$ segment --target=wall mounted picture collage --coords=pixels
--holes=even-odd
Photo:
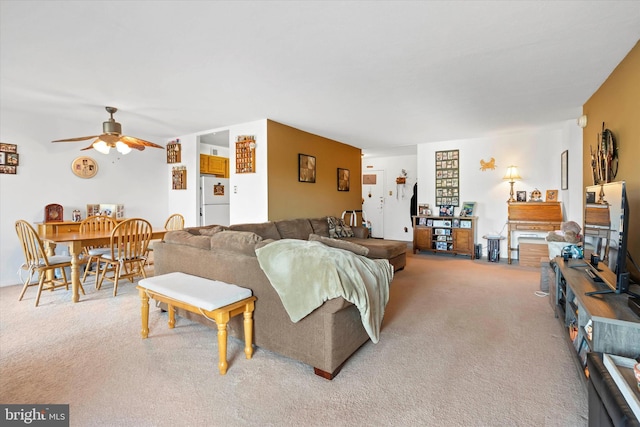
[[[436,151],[435,169],[436,173],[435,187],[436,193],[436,206],[459,206],[459,150],[448,150],[446,151]]]

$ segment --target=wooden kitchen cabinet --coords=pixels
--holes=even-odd
[[[222,178],[229,178],[229,159],[224,157],[208,155],[204,154],[200,154],[200,174],[208,174],[215,175]]]

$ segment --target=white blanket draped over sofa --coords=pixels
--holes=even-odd
[[[329,247],[319,242],[293,239],[281,239],[255,250],[261,268],[280,297],[287,312],[294,323],[302,319],[329,299],[341,297],[355,305],[359,310],[364,328],[373,342],[377,343],[386,305],[389,298],[389,286],[393,278],[393,268],[387,259],[369,259],[346,250]]]

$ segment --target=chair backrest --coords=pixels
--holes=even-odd
[[[119,223],[112,229],[110,241],[112,259],[128,260],[135,259],[140,259],[146,255],[152,233],[152,228],[149,222],[140,218],[130,218]]]
[[[35,229],[26,221],[22,220],[18,220],[15,224],[16,232],[21,243],[25,258],[25,267],[28,268],[36,268],[34,267],[49,265],[48,259],[44,249],[44,246]]]
[[[95,231],[112,231],[117,224],[115,220],[111,217],[103,215],[97,215],[93,216],[90,216],[81,222],[80,227],[80,232],[83,233]]]
[[[165,223],[164,228],[167,230],[182,230],[184,227],[184,221],[185,223],[184,217],[180,214],[172,214],[167,220]]]

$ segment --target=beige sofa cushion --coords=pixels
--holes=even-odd
[[[208,250],[211,249],[211,244],[209,236],[196,235],[184,230],[176,230],[167,232],[164,237],[164,241],[168,243],[180,244]]]
[[[336,239],[320,236],[316,234],[309,234],[309,241],[318,241],[328,246],[341,249],[347,250],[359,255],[363,256],[367,256],[369,252],[368,248],[359,244],[344,240]]]
[[[327,220],[327,217],[323,217],[319,218],[314,218],[308,219],[313,229],[313,233],[317,235],[325,237],[329,237],[329,228]]]
[[[248,224],[237,224],[229,226],[229,230],[242,231],[247,231],[252,232],[258,235],[264,239],[271,239],[278,240],[281,238],[277,228],[274,222],[257,223],[256,225],[252,223]]]
[[[232,231],[226,230],[213,234],[210,238],[211,249],[214,250],[217,248],[240,253],[251,256],[255,256],[255,248],[257,243],[263,240],[260,236],[252,232],[242,231]]]
[[[300,219],[293,219],[277,221],[275,223],[281,238],[284,239],[290,239],[307,240],[309,235],[314,232],[308,219],[304,218]]]
[[[201,228],[199,231],[201,235],[210,236],[212,235],[229,229],[228,227],[219,225],[214,225],[214,226],[206,228]]]

